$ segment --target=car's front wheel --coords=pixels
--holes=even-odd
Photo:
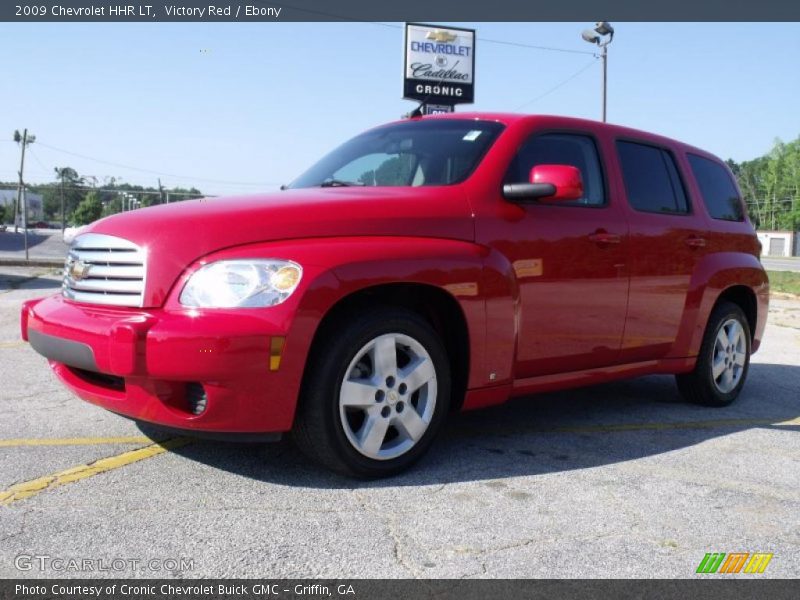
[[[326,331],[309,360],[294,435],[297,444],[307,455],[337,472],[358,477],[383,477],[402,471],[423,455],[434,439],[448,410],[450,398],[450,370],[443,344],[431,326],[415,312],[393,308],[372,310],[350,318]]]
[[[709,319],[695,368],[692,372],[676,376],[678,387],[681,393],[688,401],[703,405],[720,407],[729,405],[737,398],[745,382],[749,367],[751,347],[751,340],[748,322],[742,310],[738,305],[728,302],[724,302],[716,306]]]

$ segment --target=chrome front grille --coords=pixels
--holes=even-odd
[[[143,306],[146,270],[146,251],[128,240],[108,235],[88,233],[76,237],[72,244],[65,266],[62,293],[66,298],[84,303],[136,307]]]

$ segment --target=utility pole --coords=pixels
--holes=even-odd
[[[61,212],[62,230],[62,237],[65,230],[65,207],[64,186],[65,168],[55,168],[56,172],[60,177],[61,182],[60,189]]]
[[[159,191],[160,203],[165,203],[165,198],[164,191],[160,178],[158,178],[158,187]],[[167,203],[168,201],[168,195],[167,197]]]
[[[27,145],[35,141],[35,135],[28,136],[27,129],[24,129],[22,136],[17,129],[13,137],[14,141],[21,145],[21,159],[19,173],[18,188],[17,199],[15,205],[14,217],[15,233],[18,233],[18,220],[22,203],[23,189],[24,183],[23,178],[25,154],[25,150]],[[27,232],[27,218],[24,224]]]
[[[603,67],[602,94],[602,121],[607,123],[607,81],[608,47],[608,43],[602,44],[602,55],[601,55]]]
[[[25,261],[29,260],[28,232],[28,216],[27,193],[24,183],[22,188],[23,212],[24,234]]]
[[[15,233],[18,233],[17,219],[20,203],[24,202],[23,219],[25,256],[26,262],[29,258],[28,235],[28,219],[27,200],[23,175],[24,171],[24,166],[25,150],[27,145],[35,141],[35,135],[29,135],[25,128],[21,137],[17,129],[14,133],[14,141],[21,144],[21,160],[19,174],[19,178],[17,200],[15,207]]]

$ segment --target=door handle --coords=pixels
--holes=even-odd
[[[601,229],[590,235],[589,236],[589,240],[599,245],[619,244],[621,241],[621,236],[617,234],[610,233],[606,231]]]
[[[705,239],[698,236],[692,235],[685,239],[686,245],[693,248],[700,248],[705,247],[706,243]]]

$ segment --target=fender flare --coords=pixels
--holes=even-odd
[[[754,255],[738,252],[717,252],[705,256],[699,261],[692,274],[681,327],[670,357],[693,357],[698,354],[709,316],[716,302],[725,291],[735,286],[745,286],[751,290],[756,300],[757,322],[753,335],[753,352],[757,349],[767,316],[769,285],[767,276],[760,262]]]
[[[404,237],[366,238],[342,238],[330,240],[325,255],[308,252],[308,264],[314,262],[337,281],[335,289],[323,292],[323,288],[311,285],[300,301],[297,318],[312,313],[317,325],[341,300],[371,288],[395,284],[407,284],[429,286],[444,291],[458,304],[467,327],[469,350],[469,368],[467,390],[494,384],[512,376],[516,337],[516,308],[518,304],[518,292],[511,265],[496,252],[475,243],[448,239]],[[305,253],[318,243],[310,240],[301,243],[296,250]]]
[[[498,252],[473,242],[454,239],[407,236],[358,236],[354,237],[317,238],[270,241],[224,249],[206,256],[202,261],[241,258],[277,258],[295,261],[304,268],[300,286],[288,300],[272,309],[274,318],[285,324],[287,345],[281,369],[286,376],[280,395],[282,403],[295,403],[283,408],[294,413],[304,370],[313,340],[325,316],[343,299],[372,287],[394,284],[417,284],[435,287],[447,293],[459,305],[467,327],[469,357],[468,390],[488,387],[503,383],[510,384],[513,375],[519,314],[519,291],[512,265]],[[184,281],[198,265],[199,262],[183,276]]]

